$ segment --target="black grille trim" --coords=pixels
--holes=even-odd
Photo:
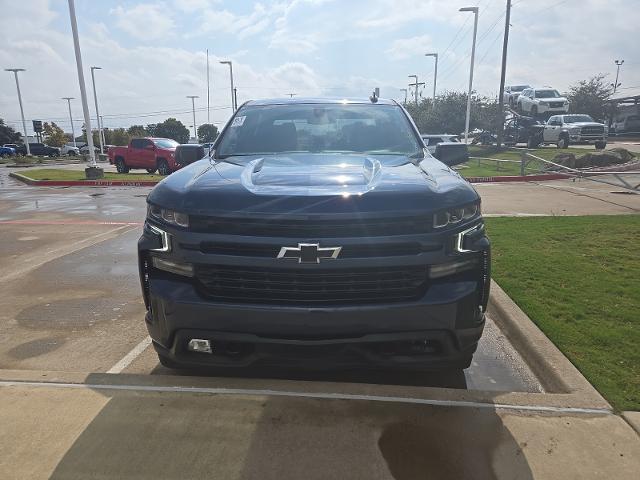
[[[190,215],[190,230],[199,233],[212,233],[234,235],[309,238],[352,237],[387,236],[428,233],[431,229],[431,218],[425,216],[380,218],[370,219],[356,218],[340,220],[305,220],[257,218],[233,218]]]
[[[398,302],[416,300],[426,293],[428,269],[427,265],[402,267],[339,269],[306,268],[302,269],[276,269],[270,268],[197,265],[195,275],[200,293],[204,296],[223,302],[261,303],[271,303],[295,305],[349,305]]]

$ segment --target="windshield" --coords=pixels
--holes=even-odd
[[[179,144],[179,143],[173,140],[169,139],[154,139],[153,141],[156,146],[162,148],[176,148]]]
[[[560,96],[559,92],[556,90],[536,90],[535,93],[535,98],[559,98]]]
[[[512,86],[511,89],[512,92],[520,92],[529,87],[526,85],[520,85],[518,86]]]
[[[565,123],[569,123],[588,122],[593,122],[593,118],[588,115],[568,115],[563,117],[564,124]]]
[[[392,105],[314,104],[286,104],[284,105],[250,106],[241,109],[225,132],[218,149],[218,157],[237,155],[246,155],[300,152],[320,153],[331,152],[409,155],[423,152],[409,122],[400,108]]]

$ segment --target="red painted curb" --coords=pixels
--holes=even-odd
[[[82,181],[62,180],[34,180],[28,177],[12,171],[9,176],[32,186],[79,186],[100,187],[123,186],[131,186],[135,187],[150,186],[155,186],[159,181],[141,181],[119,180],[86,180]]]

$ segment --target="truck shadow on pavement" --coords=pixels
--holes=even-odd
[[[219,377],[290,380],[324,382],[339,382],[396,385],[433,387],[463,389],[467,389],[467,382],[463,369],[431,372],[381,369],[377,370],[366,369],[356,370],[337,370],[329,371],[309,370],[301,368],[294,369],[272,368],[255,368],[221,369],[207,368],[183,370],[173,370],[159,365],[150,374],[155,375],[214,376]]]
[[[167,392],[94,390],[92,395],[99,395],[96,401],[108,400],[61,458],[50,478],[55,479],[121,478],[154,479],[200,478],[280,480],[289,479],[472,479],[476,480],[504,478],[532,479],[533,475],[523,452],[524,444],[518,444],[497,413],[491,408],[449,407],[356,400],[301,398],[258,395],[219,395]]]

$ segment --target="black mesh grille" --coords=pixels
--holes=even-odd
[[[431,220],[427,217],[408,217],[367,219],[357,218],[341,220],[302,220],[255,218],[251,219],[199,216],[190,216],[190,230],[201,233],[212,233],[253,236],[294,237],[301,238],[360,237],[398,235],[427,233],[431,228]]]
[[[312,305],[325,304],[332,305],[363,304],[397,302],[417,299],[425,293],[427,285],[427,266],[347,269],[324,269],[320,268],[294,269],[249,268],[222,266],[198,265],[196,269],[196,276],[201,293],[220,301],[238,301],[250,303],[267,303]]]
[[[583,135],[600,135],[604,133],[604,127],[602,126],[590,126],[586,127],[582,127],[581,132]]]

